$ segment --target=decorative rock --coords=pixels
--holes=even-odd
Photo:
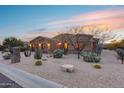
[[[11,59],[11,63],[15,63],[20,62],[20,48],[18,47],[13,47],[12,50],[11,56],[12,54]]]
[[[42,59],[42,61],[47,61],[47,59]]]
[[[70,64],[65,64],[61,66],[61,70],[65,72],[73,72],[74,70],[74,66]]]

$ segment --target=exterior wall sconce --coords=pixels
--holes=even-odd
[[[64,43],[64,49],[68,49],[68,43]]]
[[[29,43],[29,47],[32,47],[31,43],[30,45]]]
[[[62,43],[60,42],[56,45],[62,45]]]
[[[39,47],[41,47],[41,43],[39,43]]]
[[[62,43],[60,42],[58,43],[57,44],[57,48],[61,48]]]

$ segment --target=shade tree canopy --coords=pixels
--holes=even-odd
[[[3,46],[5,46],[7,48],[15,47],[18,46],[23,47],[24,46],[24,42],[20,39],[18,39],[14,37],[7,37],[9,38],[5,38],[3,42]]]

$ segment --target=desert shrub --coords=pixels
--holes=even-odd
[[[53,51],[53,57],[56,58],[62,58],[63,56],[63,51],[61,49],[57,49]]]
[[[7,49],[2,50],[2,53],[10,52],[10,50],[6,48]]]
[[[40,48],[36,48],[35,51],[34,58],[37,59],[41,59],[42,57],[42,52]]]
[[[36,66],[38,66],[42,65],[42,61],[41,60],[37,60],[35,63]]]
[[[123,65],[124,57],[124,50],[122,49],[116,49],[116,52],[118,56],[118,60],[119,58],[122,62]]]
[[[93,65],[93,67],[97,69],[101,69],[102,68],[101,65],[97,64]]]
[[[114,50],[118,48],[123,48],[124,46],[124,38],[123,40],[117,41],[115,40],[110,43],[106,45],[107,48],[111,50]]]
[[[97,53],[89,51],[83,51],[79,54],[82,56],[92,55],[93,56],[98,56]]]
[[[5,52],[3,55],[3,58],[6,59],[10,59],[11,58],[11,54],[9,52]]]
[[[94,63],[100,62],[101,58],[99,54],[98,56],[95,52],[85,51],[83,52],[82,50],[81,55],[82,57],[83,55],[83,60],[87,62],[96,62]]]
[[[0,51],[2,51],[6,48],[4,46],[0,45]]]

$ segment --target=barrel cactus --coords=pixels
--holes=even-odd
[[[61,49],[57,49],[53,51],[53,57],[56,58],[62,58],[63,56],[63,51]]]
[[[35,63],[36,66],[38,66],[42,65],[42,61],[41,60],[37,60]]]
[[[100,64],[96,64],[92,66],[97,69],[101,69],[102,68]]]

